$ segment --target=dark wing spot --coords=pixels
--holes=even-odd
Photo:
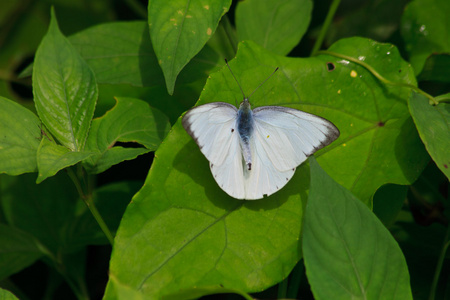
[[[214,165],[211,163],[210,168],[213,168]]]
[[[288,177],[287,179],[286,177],[286,181],[289,181]]]
[[[248,163],[248,170],[251,170],[251,163]]]
[[[231,130],[232,134],[234,132],[234,128],[232,128]]]
[[[330,72],[335,70],[335,65],[333,63],[329,62],[327,64],[327,70]]]

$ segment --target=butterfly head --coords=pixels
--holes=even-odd
[[[243,101],[240,104],[239,109],[243,111],[246,111],[251,110],[251,106],[249,101],[247,97],[245,97]]]

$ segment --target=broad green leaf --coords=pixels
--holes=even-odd
[[[431,106],[428,101],[428,99],[421,95],[413,93],[409,101],[409,108],[420,136],[428,152],[440,170],[450,179],[450,104],[446,103],[440,103],[436,106]]]
[[[9,291],[5,289],[0,288],[0,299],[3,300],[20,300],[14,294]]]
[[[41,131],[41,123],[35,114],[22,106],[6,98],[0,97],[0,173],[5,173],[11,175],[17,175],[29,172],[33,172],[37,171],[36,154],[42,136]]]
[[[447,21],[450,14],[450,1],[446,0],[415,0],[408,4],[404,12],[402,19],[402,35],[406,45],[406,49],[409,53],[411,63],[414,68],[416,74],[420,73],[429,55],[435,53],[450,53],[450,23]]]
[[[103,117],[95,119],[92,123],[91,129],[86,146],[86,150],[99,153],[85,161],[85,165],[90,173],[99,173],[104,171],[113,165],[123,161],[132,159],[141,154],[156,150],[159,145],[167,134],[170,128],[170,124],[166,116],[158,110],[149,106],[146,102],[137,99],[129,98],[117,98],[116,106],[106,113]],[[146,148],[125,148],[113,145],[117,142],[133,142],[141,144]]]
[[[86,159],[95,153],[91,152],[73,151],[63,146],[58,145],[54,142],[47,139],[48,138],[43,138],[37,152],[37,162],[39,174],[36,183],[40,183],[47,178],[55,175],[59,171],[70,166],[74,165],[79,162]]]
[[[450,50],[448,54],[433,54],[428,57],[421,72],[418,77],[418,81],[431,81],[446,82],[446,83],[450,82]]]
[[[386,228],[367,207],[347,190],[331,179],[320,167],[314,159],[310,159],[311,171],[311,185],[304,220],[302,248],[309,283],[316,299],[412,299],[408,270],[405,259],[397,243]]]
[[[161,0],[150,0],[148,7],[148,17],[150,32],[150,36],[155,53],[164,75],[168,92],[172,94],[174,90],[175,82],[178,75],[183,68],[204,46],[207,41],[214,33],[220,19],[226,11],[227,12],[232,0],[208,0],[202,1],[176,0],[171,1]]]
[[[271,1],[248,0],[239,2],[236,9],[236,28],[240,41],[247,40],[252,40],[267,49],[281,55],[286,55],[298,44],[308,28],[310,22],[312,10],[312,1],[308,0],[293,0]]]
[[[115,246],[110,269],[110,279],[104,299],[113,299],[114,291],[122,286],[141,291],[147,299],[158,299],[163,295],[194,287],[202,287],[222,284],[226,288],[238,289],[244,291],[260,291],[280,281],[287,276],[300,257],[299,240],[301,228],[301,220],[308,181],[307,173],[301,167],[288,186],[278,193],[278,198],[267,199],[258,201],[241,201],[230,198],[215,184],[211,184],[212,177],[207,163],[194,143],[178,122],[155,153],[155,159],[144,187],[135,196],[127,209],[115,240]]]
[[[25,232],[11,226],[0,224],[0,280],[4,279],[17,272],[27,267],[43,256],[43,252],[41,252],[33,237]]]
[[[83,150],[94,111],[98,92],[94,74],[67,39],[59,31],[56,19],[52,10],[52,17],[48,32],[42,41],[36,53],[33,71],[33,91],[36,109],[41,120],[56,139],[63,145],[72,150],[77,151]]]

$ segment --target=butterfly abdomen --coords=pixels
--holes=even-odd
[[[240,138],[240,143],[242,150],[244,160],[248,170],[251,170],[252,160],[251,158],[250,139],[253,133],[254,128],[253,125],[254,123],[252,109],[251,111],[250,106],[245,99],[243,103],[238,111],[237,121],[236,119],[238,133]]]

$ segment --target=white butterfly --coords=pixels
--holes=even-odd
[[[328,145],[339,137],[339,130],[329,121],[317,116],[291,108],[276,106],[265,106],[252,109],[246,95],[238,110],[235,106],[222,102],[217,102],[206,104],[190,109],[184,116],[182,120],[183,127],[197,143],[201,151],[209,161],[211,171],[218,185],[229,195],[237,199],[256,200],[271,195],[286,185],[293,175],[297,167],[316,151]]]

